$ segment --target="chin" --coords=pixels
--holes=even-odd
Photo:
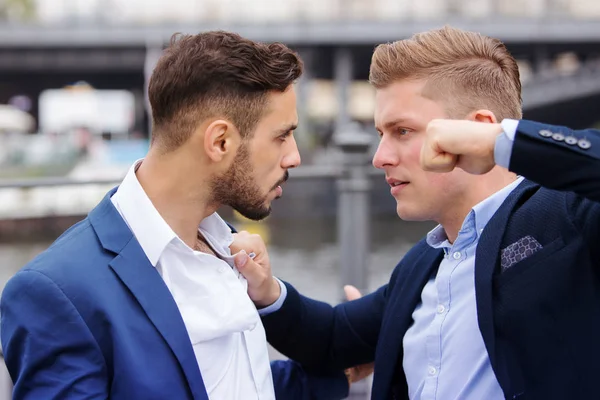
[[[397,214],[399,218],[405,221],[425,221],[426,219],[421,213],[414,209],[398,204],[396,210]]]
[[[270,215],[272,210],[270,206],[266,206],[260,210],[256,209],[239,209],[235,210],[237,211],[243,216],[248,219],[255,221],[260,221],[266,218]]]

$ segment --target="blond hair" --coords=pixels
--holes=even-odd
[[[445,103],[450,118],[461,118],[478,109],[487,109],[493,112],[499,121],[505,118],[521,119],[522,115],[521,101],[521,85],[517,63],[501,41],[474,32],[470,32],[446,26],[440,29],[415,34],[411,38],[381,45],[376,48],[372,57],[369,80],[375,88],[382,89],[399,80],[423,79],[427,81],[422,94],[431,99]]]

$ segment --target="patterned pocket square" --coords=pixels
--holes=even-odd
[[[528,235],[511,244],[505,248],[501,250],[501,264],[502,272],[519,262],[532,255],[544,247],[533,237]]]

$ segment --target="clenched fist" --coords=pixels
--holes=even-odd
[[[236,267],[248,282],[248,294],[257,307],[265,307],[272,304],[279,298],[281,291],[279,284],[272,274],[269,257],[265,243],[259,235],[250,233],[245,231],[241,231],[234,235],[234,240],[230,247],[231,253],[234,254],[234,260]],[[252,253],[256,256],[252,258],[248,255]]]
[[[438,172],[449,172],[458,167],[472,174],[485,174],[495,167],[494,154],[494,149],[497,136],[503,131],[499,123],[488,123],[465,120],[449,120],[437,119],[431,121],[427,126],[425,139],[422,147],[420,160],[422,168],[427,171]]]

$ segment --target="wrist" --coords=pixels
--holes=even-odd
[[[259,300],[255,301],[255,305],[259,308],[267,307],[271,305],[277,301],[281,295],[281,288],[279,282],[272,276],[270,280],[269,286],[266,292],[266,295]]]
[[[499,123],[493,123],[495,124],[490,124],[490,137],[493,141],[494,144],[496,140],[497,136],[503,133],[503,129],[501,124]]]

